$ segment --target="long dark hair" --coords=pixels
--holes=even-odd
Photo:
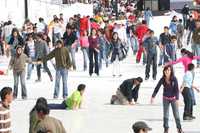
[[[193,59],[194,54],[191,52],[187,50],[186,53],[189,58]]]
[[[14,32],[18,32],[17,33],[18,38],[20,36],[19,31],[17,28],[13,28],[11,35],[13,38],[14,36]]]
[[[171,72],[170,77],[170,83],[172,81],[174,77],[174,73],[172,65],[168,65],[164,67],[163,72],[163,76],[165,83],[164,81],[164,86],[167,82],[166,81],[165,71],[170,68]]]
[[[31,111],[30,113],[31,113],[36,110],[37,105],[43,104],[44,106],[48,106],[47,101],[44,97],[39,97],[41,98],[38,98],[34,107]]]
[[[120,40],[119,36],[117,32],[113,32],[112,37],[112,42],[115,41],[114,36],[116,33],[118,37],[116,41],[120,41]]]

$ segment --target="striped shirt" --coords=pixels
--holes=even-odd
[[[2,103],[0,103],[0,133],[11,133],[11,126],[10,111],[9,106],[6,106]]]

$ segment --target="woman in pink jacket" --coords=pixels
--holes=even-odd
[[[192,53],[189,51],[185,49],[181,49],[181,51],[182,57],[178,59],[175,61],[168,62],[165,66],[170,65],[172,65],[182,62],[182,63],[184,67],[184,68],[185,73],[188,69],[188,64],[192,63],[193,60],[200,59],[200,56],[194,56],[193,53]]]
[[[83,55],[84,63],[83,61],[84,67],[84,71],[88,70],[87,69],[88,52],[89,43],[88,38],[88,34],[86,30],[82,33],[84,34],[80,37],[80,43],[81,49],[83,53]]]

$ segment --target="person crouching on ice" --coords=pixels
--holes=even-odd
[[[139,89],[140,88],[140,84],[144,81],[143,80],[141,77],[137,77],[137,78],[128,79],[124,81],[123,82],[119,87],[117,90],[116,95],[113,95],[111,99],[111,104],[115,104],[116,106],[116,104],[125,105],[133,105],[137,102]],[[134,101],[131,100],[134,99]]]

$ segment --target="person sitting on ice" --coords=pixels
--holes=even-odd
[[[48,107],[51,109],[63,109],[76,110],[81,108],[82,101],[82,97],[85,91],[85,89],[86,85],[82,84],[80,84],[77,89],[77,90],[73,92],[71,96],[65,100],[60,104],[48,104]]]
[[[137,77],[137,78],[128,79],[124,81],[123,82],[119,87],[117,90],[116,95],[113,95],[111,99],[111,104],[115,104],[116,106],[116,104],[125,105],[135,105],[133,104],[137,103],[139,88],[140,88],[140,84],[144,81],[143,80],[141,77]],[[134,101],[131,100],[134,99]]]

